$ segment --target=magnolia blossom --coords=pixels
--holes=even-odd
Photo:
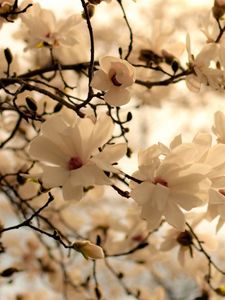
[[[26,14],[22,14],[21,17],[23,23],[27,29],[27,35],[25,38],[28,43],[28,48],[40,48],[44,46],[59,47],[57,46],[63,45],[70,46],[74,45],[77,41],[75,37],[76,35],[76,25],[81,21],[81,17],[78,15],[73,15],[59,21],[56,20],[55,16],[51,10],[44,9],[43,10],[39,4],[35,3],[27,12]]]
[[[115,172],[119,171],[110,164],[118,161],[126,152],[127,146],[124,144],[107,145],[101,151],[97,150],[102,147],[110,138],[114,127],[110,117],[106,115],[101,115],[95,123],[89,118],[79,118],[75,116],[72,120],[67,120],[60,115],[54,115],[43,124],[41,130],[41,134],[30,143],[29,154],[34,158],[42,162],[43,173],[42,178],[43,183],[46,188],[62,186],[63,196],[65,200],[73,199],[78,200],[82,198],[83,194],[83,188],[95,185],[110,185],[111,181],[103,171]]]
[[[184,266],[186,261],[188,258],[193,256],[193,253],[192,253],[194,249],[193,244],[193,237],[191,232],[187,230],[181,231],[176,230],[178,229],[173,228],[169,230],[168,231],[164,238],[164,241],[161,243],[160,248],[161,251],[170,251],[174,248],[178,246],[179,247],[178,252],[178,257],[177,255],[178,260],[182,267],[183,266]],[[197,232],[198,237],[207,249],[207,250],[211,250],[211,251],[216,249],[217,245],[216,239],[212,236],[206,233],[201,233]],[[195,226],[192,225],[192,230]]]
[[[211,182],[206,178],[204,165],[194,163],[197,152],[194,146],[190,144],[183,144],[176,147],[162,160],[159,157],[162,153],[160,145],[156,145],[147,149],[144,151],[139,153],[139,170],[132,175],[133,177],[143,181],[139,184],[131,184],[132,191],[131,195],[136,202],[142,207],[141,215],[147,222],[150,228],[155,228],[159,223],[162,216],[165,216],[167,222],[173,226],[180,230],[184,230],[185,218],[182,208],[188,211],[195,207],[202,205],[207,201],[207,192]]]
[[[94,244],[87,240],[82,240],[84,241],[77,241],[73,243],[73,246],[75,250],[79,252],[87,259],[89,258],[94,259],[100,259],[104,258],[104,254],[103,249],[99,246]]]
[[[109,56],[105,56],[99,60],[100,70],[96,71],[93,78],[92,83],[91,81],[91,86],[99,90],[106,91],[104,99],[107,103],[111,105],[120,106],[125,104],[129,102],[130,98],[130,93],[127,88],[133,84],[135,79],[135,68],[126,61],[121,59]]]
[[[206,133],[199,132],[195,136],[192,141],[192,145],[196,151],[194,163],[199,164],[200,162],[202,171],[208,179],[210,183],[208,194],[208,205],[207,218],[210,220],[214,219],[217,216],[219,216],[219,221],[217,225],[217,229],[218,231],[225,221],[225,157],[224,155],[225,151],[225,145],[220,143],[212,146],[212,138],[210,134]],[[212,129],[218,133],[218,141],[222,141],[223,131],[223,127],[225,124],[224,116],[222,112],[217,112],[215,115],[215,122],[216,126]],[[160,146],[164,155],[168,155],[171,151],[177,147],[182,144],[181,136],[177,136],[170,144],[170,149],[166,147],[161,143]]]
[[[190,36],[188,34],[186,41],[190,67],[193,71],[193,74],[188,75],[185,80],[186,80],[186,84],[189,89],[194,92],[199,92],[202,84],[211,86],[214,90],[223,90],[225,85],[224,71],[218,67],[224,64],[225,60],[224,55],[224,47],[217,43],[210,43],[205,45],[198,55],[197,55],[195,59],[191,52],[190,40]]]

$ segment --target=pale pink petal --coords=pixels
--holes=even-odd
[[[36,138],[30,143],[30,146],[28,152],[34,158],[39,160],[42,161],[56,165],[65,166],[67,165],[68,158],[62,150],[58,148],[58,145],[57,145],[52,142],[47,138],[43,136],[40,136]]]
[[[157,185],[153,185],[153,189],[152,191],[151,198],[153,202],[154,200],[154,205],[159,211],[163,212],[166,206],[167,201],[169,196],[170,191],[169,188],[166,187],[160,184],[155,184]],[[149,183],[150,184],[152,185],[153,184]]]
[[[193,193],[188,193],[188,187],[187,190],[183,192],[177,192],[175,191],[170,193],[170,195],[176,202],[179,205],[186,210],[190,210],[195,207],[203,205],[203,201]]]
[[[103,151],[96,155],[95,158],[97,158],[108,163],[113,163],[118,161],[119,160],[126,154],[127,150],[127,144],[123,143],[119,143],[119,144],[110,145],[106,145],[106,146],[103,150]]]
[[[57,32],[60,33],[64,33],[66,30],[66,32],[76,25],[80,22],[81,22],[82,19],[80,15],[76,14],[77,15],[72,15],[66,19],[60,21],[57,26]]]
[[[91,82],[91,86],[96,89],[99,90],[105,91],[109,90],[112,86],[112,82],[109,79],[106,73],[101,70],[99,70],[94,73],[94,76]]]
[[[146,203],[143,207],[141,215],[142,218],[145,219],[148,224],[148,228],[151,229],[152,229],[156,228],[159,224],[161,220],[162,214],[162,213],[158,211],[159,210],[153,208],[149,203]]]
[[[64,200],[68,201],[73,200],[79,201],[83,196],[83,186],[74,186],[69,179],[64,184],[62,188],[63,194],[63,196]]]
[[[89,153],[93,153],[95,151],[100,147],[101,147],[111,138],[114,127],[114,125],[111,118],[107,115],[103,114],[101,114],[97,120],[98,121],[94,124],[92,133],[89,139],[86,144],[86,147]]]
[[[123,143],[124,144],[107,145],[103,150],[103,151],[98,153],[98,154],[91,158],[91,162],[92,160],[99,168],[104,170],[107,171],[115,173],[117,173],[121,172],[110,164],[116,162],[126,154],[127,150],[127,145]]]
[[[43,173],[42,180],[45,188],[49,188],[62,186],[69,177],[70,171],[60,167],[50,166],[42,165]]]
[[[73,143],[78,152],[85,163],[89,158],[93,150],[91,146],[92,140],[93,139],[95,139],[95,136],[93,136],[93,132],[95,125],[91,119],[89,118],[83,118],[85,119],[80,119],[78,123],[73,129]]]
[[[138,204],[142,205],[147,202],[150,201],[151,195],[153,189],[153,185],[152,185],[147,182],[143,182],[143,183],[137,185],[133,191],[131,191],[131,196]]]
[[[216,228],[216,232],[217,232],[221,229],[224,224],[225,220],[220,217],[217,224]]]
[[[65,121],[62,117],[63,116],[58,115],[54,115],[45,121],[42,125],[41,130],[42,134],[50,137],[54,136],[55,133],[61,132],[67,128],[69,128],[68,127]]]
[[[98,185],[110,185],[111,183],[110,179],[105,175],[103,171],[99,169],[96,165],[92,164],[87,164],[78,169],[71,171],[71,183],[75,186],[80,185],[85,186],[89,186],[97,184]]]
[[[201,84],[198,79],[197,76],[190,74],[192,75],[188,75],[185,80],[185,82],[189,90],[196,93],[200,92]]]
[[[104,98],[104,99],[108,104],[116,106],[120,106],[126,104],[130,101],[130,92],[126,89],[122,87],[114,87],[107,91]]]
[[[177,244],[174,240],[174,239],[169,238],[167,239],[163,242],[162,243],[160,246],[160,250],[162,251],[166,251],[170,250],[176,246],[177,246]]]
[[[178,261],[180,262],[181,266],[184,266],[185,264],[185,254],[187,250],[188,252],[188,248],[182,247],[182,245],[179,249],[178,254]]]
[[[106,56],[99,59],[99,64],[102,70],[106,73],[108,73],[109,72],[111,68],[111,64],[115,62],[119,62],[120,60],[121,59],[111,56]]]
[[[183,231],[184,231],[185,227],[185,220],[184,215],[178,206],[171,200],[169,201],[167,201],[167,206],[164,212],[165,217],[167,222],[171,225],[177,228],[178,230]]]

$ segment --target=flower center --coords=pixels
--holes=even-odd
[[[155,177],[153,181],[151,182],[156,185],[156,184],[160,184],[166,187],[168,187],[168,185],[167,181],[166,181],[163,179],[159,177]]]
[[[68,169],[70,170],[74,170],[79,168],[83,166],[83,163],[80,157],[74,157],[70,158],[70,159],[68,163]]]
[[[112,83],[116,86],[121,86],[122,84],[117,80],[116,75],[115,73],[111,78]]]
[[[225,189],[219,189],[219,191],[218,189],[219,193],[223,195],[224,197],[225,195]]]
[[[192,245],[193,241],[192,243],[193,238],[190,232],[186,230],[185,231],[180,233],[177,238],[177,242],[181,245],[184,246],[188,246]]]

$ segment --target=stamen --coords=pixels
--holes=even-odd
[[[68,169],[70,170],[74,170],[79,168],[83,166],[83,163],[80,157],[74,157],[70,158],[70,159],[68,163]]]
[[[116,86],[121,86],[122,84],[117,80],[116,75],[115,73],[111,78],[112,83]]]
[[[155,177],[152,183],[156,185],[156,184],[160,184],[166,187],[168,187],[168,185],[167,181],[166,181],[163,179],[159,177]]]
[[[219,189],[219,191],[218,189],[219,193],[223,195],[224,197],[225,195],[225,189]]]

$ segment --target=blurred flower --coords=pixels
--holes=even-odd
[[[179,247],[178,254],[178,260],[182,267],[183,266],[184,266],[187,258],[189,257],[193,258],[193,253],[194,247],[192,247],[193,245],[193,240],[194,238],[192,234],[189,230],[182,231],[178,231],[178,230],[173,228],[169,230],[168,231],[166,235],[165,234],[164,240],[161,245],[160,248],[161,251],[169,251],[174,248],[178,246]],[[203,243],[205,248],[212,251],[216,249],[217,245],[217,243],[216,238],[209,234],[203,233],[197,233],[198,239]],[[194,223],[194,227],[192,224],[192,229],[194,229],[195,225],[199,225]]]
[[[160,248],[161,251],[169,251],[174,248],[178,246],[179,246],[178,255],[178,260],[181,265],[184,266],[187,255],[192,256],[192,249],[193,239],[192,234],[188,231],[187,230],[183,231],[179,231],[173,228],[169,230],[164,238],[164,240],[161,245]]]
[[[73,15],[59,21],[56,20],[55,16],[51,10],[44,9],[43,10],[39,4],[35,3],[26,13],[21,15],[22,22],[27,27],[27,33],[26,40],[28,44],[27,48],[40,48],[46,46],[57,47],[61,45],[65,45],[70,46],[74,45],[77,41],[75,37],[76,25],[81,21],[81,17],[78,15]]]
[[[77,241],[73,243],[73,248],[77,251],[81,253],[87,260],[89,258],[94,259],[100,259],[104,258],[104,253],[101,247],[92,243],[91,242],[87,240],[82,240],[84,241]]]
[[[42,167],[43,171],[42,180],[45,187],[48,188],[62,186],[64,200],[70,199],[80,200],[83,195],[83,188],[95,185],[111,185],[111,180],[105,175],[104,171],[115,172],[119,171],[111,165],[125,155],[127,147],[126,144],[107,145],[99,153],[98,149],[104,145],[111,136],[114,126],[109,116],[105,115],[101,115],[95,123],[89,118],[82,118],[75,117],[71,120],[65,120],[62,116],[54,115],[45,122],[42,126],[41,135],[35,138],[30,144],[29,153],[32,157],[43,162]]]
[[[217,43],[210,43],[205,45],[195,59],[191,52],[190,37],[191,36],[187,35],[186,41],[187,53],[188,51],[189,65],[190,69],[192,69],[193,73],[187,76],[185,80],[186,80],[186,84],[189,89],[194,92],[199,92],[202,84],[207,85],[216,90],[224,90],[225,82],[224,72],[221,70],[220,66],[223,65],[225,61],[223,51],[224,53],[224,47]]]
[[[129,102],[130,98],[130,94],[127,88],[133,84],[135,79],[135,68],[126,61],[121,59],[109,56],[105,56],[99,60],[100,70],[96,71],[92,80],[91,85],[94,88],[99,90],[106,91],[104,99],[107,103],[111,105],[120,106],[125,104]]]

